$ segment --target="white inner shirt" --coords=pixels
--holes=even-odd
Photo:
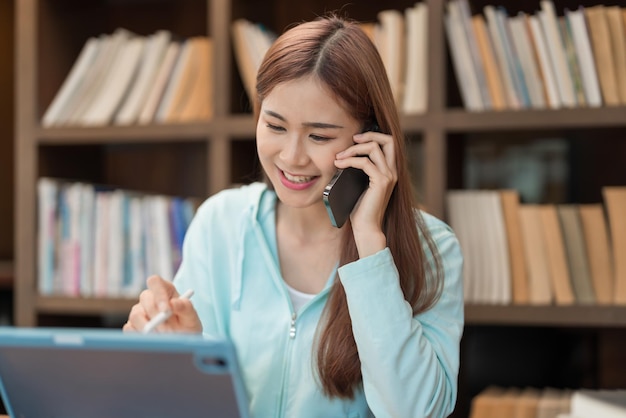
[[[291,299],[294,312],[298,312],[303,305],[304,305],[315,297],[315,294],[311,294],[298,291],[290,286],[285,282],[287,288]]]

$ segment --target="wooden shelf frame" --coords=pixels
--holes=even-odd
[[[14,264],[12,260],[2,260],[0,263],[0,290],[7,289],[13,289],[14,285]]]
[[[621,328],[626,329],[626,306],[599,305],[547,306],[516,305],[465,305],[465,325],[495,325],[557,327],[582,328],[592,327],[597,328]]]
[[[626,306],[615,306],[611,305],[563,306],[499,305],[465,305],[465,324],[471,326],[481,325],[488,326],[506,325],[515,326],[565,327],[570,328],[621,328],[626,329]],[[104,314],[127,314],[135,303],[137,299],[46,296],[38,296],[35,301],[39,313],[73,315],[78,316]]]

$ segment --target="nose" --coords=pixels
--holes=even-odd
[[[289,135],[288,139],[285,143],[280,153],[280,159],[288,165],[293,167],[306,165],[308,163],[309,159],[306,149],[305,140],[297,134]]]

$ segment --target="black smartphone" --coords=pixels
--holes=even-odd
[[[346,221],[353,209],[362,193],[367,189],[369,182],[369,178],[366,173],[359,169],[353,167],[349,167],[345,169],[338,170],[324,190],[323,195],[323,200],[330,219],[333,226],[340,228]]]
[[[324,190],[323,195],[323,200],[332,225],[339,228],[345,223],[361,195],[367,188],[369,184],[369,177],[362,170],[352,167],[338,170]],[[380,132],[377,123],[372,123],[367,125],[363,132],[371,131]]]

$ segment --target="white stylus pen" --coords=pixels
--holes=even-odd
[[[147,323],[143,328],[142,333],[146,334],[152,332],[157,327],[171,317],[172,313],[170,309],[166,310],[167,311],[160,312]],[[193,289],[189,289],[178,298],[181,299],[189,299],[194,293]]]

